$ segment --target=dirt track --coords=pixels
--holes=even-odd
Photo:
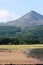
[[[8,50],[4,50],[6,51],[0,51],[0,64],[11,64],[9,63],[16,64],[41,64],[39,63],[43,64],[43,62],[39,62],[39,61],[33,58],[26,58],[25,55],[24,55],[22,50],[10,50],[12,51]]]

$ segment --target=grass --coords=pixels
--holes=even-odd
[[[0,49],[20,49],[31,48],[29,49],[34,48],[43,48],[43,44],[39,45],[39,44],[35,45],[0,45]]]

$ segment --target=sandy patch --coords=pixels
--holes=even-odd
[[[41,64],[39,63],[43,64],[43,62],[39,62],[39,61],[33,58],[25,58],[27,57],[23,54],[23,50],[6,50],[1,52],[0,53],[0,64],[10,64],[8,63],[17,64]]]

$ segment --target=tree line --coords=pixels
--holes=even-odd
[[[21,38],[0,38],[0,45],[21,45],[25,44],[23,45],[27,44],[25,45],[32,44],[43,44],[43,39],[41,38],[36,38],[38,39],[34,38],[25,38],[27,39]]]

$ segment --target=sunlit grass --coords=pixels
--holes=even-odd
[[[43,48],[43,44],[39,45],[40,44],[36,45],[0,45],[0,49],[20,49],[31,48],[29,49],[34,48]]]

